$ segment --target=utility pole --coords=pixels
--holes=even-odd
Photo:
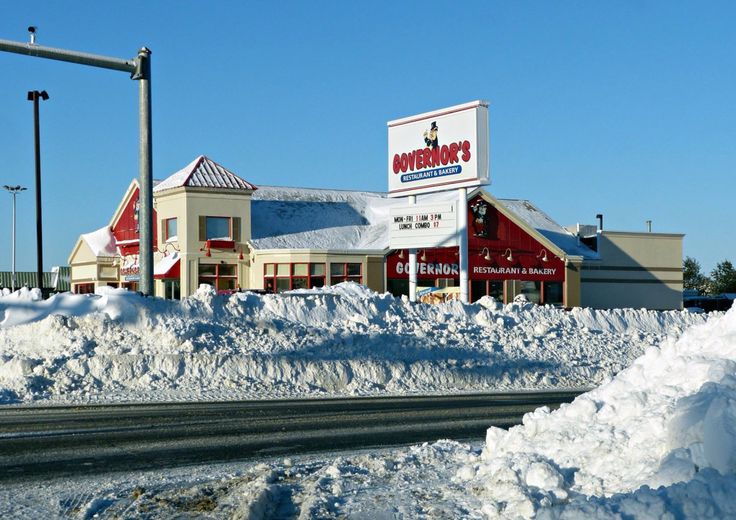
[[[133,59],[127,60],[36,45],[36,27],[29,27],[30,43],[22,43],[0,39],[0,51],[27,55],[131,73],[129,78],[139,81],[139,166],[141,207],[140,212],[140,268],[141,274],[140,289],[143,294],[153,295],[153,240],[152,151],[151,94],[150,77],[151,73],[150,50],[143,47]]]

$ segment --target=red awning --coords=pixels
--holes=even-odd
[[[172,279],[170,278],[179,279],[180,277],[180,258],[177,252],[173,254],[163,257],[154,267],[154,279]]]
[[[206,241],[205,246],[208,249],[235,249],[235,243],[233,240],[215,239],[210,239]]]

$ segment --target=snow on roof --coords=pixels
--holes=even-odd
[[[157,192],[182,187],[217,188],[239,190],[256,190],[257,187],[241,178],[235,174],[205,156],[201,155],[184,168],[158,183],[152,191]]]
[[[599,259],[599,255],[583,243],[578,243],[577,237],[568,231],[563,227],[554,221],[545,213],[527,200],[511,199],[499,199],[500,203],[528,225],[533,228],[569,255],[580,256],[590,260]]]
[[[367,250],[384,251],[389,248],[389,212],[391,207],[408,204],[405,198],[388,198],[385,193],[262,186],[252,197],[252,244],[257,249]],[[528,201],[520,200],[500,199],[500,203],[513,214],[544,236],[569,255],[578,255],[588,259],[598,259],[597,253],[583,244],[577,244],[577,238]],[[417,205],[454,201],[457,197],[457,191],[447,191],[417,196]]]
[[[89,246],[95,256],[113,256],[117,255],[117,244],[114,236],[109,227],[106,226],[95,231],[81,235],[82,240]]]
[[[154,269],[154,275],[166,275],[169,271],[180,259],[178,252],[174,252],[173,254],[164,256],[155,264]]]
[[[257,249],[365,250],[374,250],[381,252],[388,247],[388,210],[384,222],[375,212],[390,203],[383,193],[261,186],[252,196],[251,210],[252,220],[252,244]]]

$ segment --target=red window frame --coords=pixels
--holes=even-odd
[[[238,288],[238,271],[237,264],[200,264],[200,271],[198,274],[198,280],[199,284],[203,283],[207,283],[213,286],[218,292],[221,291],[234,290]],[[202,265],[215,266],[215,274],[213,275],[200,273]],[[224,274],[221,273],[223,267],[229,267],[233,268],[234,275]],[[226,288],[222,282],[233,282],[228,284]]]
[[[91,294],[95,292],[95,283],[78,283],[80,284],[75,284],[74,293],[77,294]]]
[[[325,286],[326,280],[326,264],[322,262],[293,262],[289,263],[283,262],[281,263],[266,263],[263,267],[263,278],[264,282],[263,286],[267,291],[276,293],[285,290],[294,290],[294,279],[306,279],[307,283],[306,288],[312,288]],[[307,275],[299,275],[295,274],[295,265],[307,265]],[[278,275],[278,265],[289,265],[289,275]],[[312,274],[312,266],[323,265],[323,275]],[[288,280],[288,289],[278,289],[278,280]],[[273,266],[273,275],[267,274],[268,266]]]
[[[334,263],[330,263],[330,283],[333,285],[346,281],[353,281],[359,284],[362,284],[363,274],[363,264],[360,262],[340,262]],[[348,273],[348,265],[353,266],[359,266],[359,275],[352,275]],[[342,264],[342,274],[338,275],[333,275],[333,266],[338,266]]]

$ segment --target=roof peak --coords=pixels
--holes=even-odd
[[[185,167],[162,181],[154,187],[154,192],[158,192],[181,187],[188,187],[222,189],[227,189],[241,191],[255,191],[257,187],[204,155],[199,155]]]

